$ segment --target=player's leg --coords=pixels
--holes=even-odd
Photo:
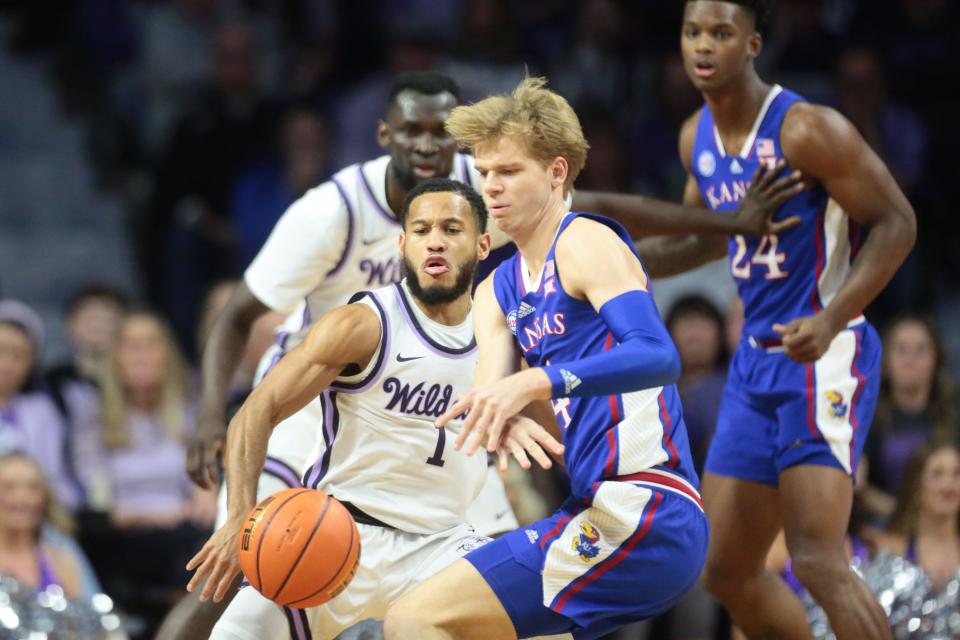
[[[804,586],[825,610],[838,640],[868,638],[880,640],[892,637],[888,621],[874,595],[852,570],[846,554],[845,539],[852,501],[853,486],[849,475],[838,469],[817,465],[802,465],[786,469],[781,475],[781,494],[785,535],[792,562],[793,571]]]
[[[758,373],[763,374],[768,354],[743,343],[734,357],[721,406],[717,428],[709,450],[702,486],[703,501],[711,528],[708,556],[702,581],[707,590],[722,603],[737,624],[751,637],[809,638],[803,607],[782,580],[765,568],[766,555],[781,527],[776,464],[777,423],[775,413],[762,398],[753,397],[745,390],[759,386]]]
[[[156,636],[156,640],[191,640],[208,637],[215,624],[229,605],[240,586],[242,578],[238,577],[221,602],[217,603],[212,601],[201,602],[199,591],[185,595],[167,615]]]
[[[857,638],[891,638],[887,617],[873,595],[850,568],[844,547],[853,495],[853,479],[873,414],[879,389],[880,341],[872,327],[863,323],[837,335],[826,353],[815,364],[800,368],[806,383],[801,396],[781,408],[781,438],[778,458],[784,530],[795,573],[805,587],[825,610],[835,633],[841,640]]]
[[[386,640],[443,640],[456,638],[465,640],[495,638],[507,640],[518,636],[510,617],[494,591],[475,567],[468,561],[460,559],[416,588],[390,607],[385,620],[384,631]]]
[[[703,499],[711,529],[709,550],[703,579],[706,589],[723,604],[737,625],[751,638],[807,639],[811,637],[802,605],[782,579],[765,568],[766,555],[781,527],[778,490],[765,484],[717,475],[706,472],[702,486]]]
[[[282,607],[269,600],[249,585],[240,589],[213,628],[209,636],[210,640],[262,640],[266,638],[285,639],[289,637],[298,638],[297,634],[291,632],[300,621],[300,627],[304,622],[289,617]],[[198,630],[194,629],[188,637],[193,638],[207,638]]]

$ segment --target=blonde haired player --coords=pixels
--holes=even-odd
[[[475,153],[485,201],[492,217],[517,245],[519,254],[501,264],[476,290],[474,322],[480,354],[476,386],[437,421],[442,427],[469,409],[453,449],[494,450],[528,420],[516,414],[537,400],[551,399],[565,446],[564,461],[571,480],[571,496],[554,515],[484,545],[429,579],[390,608],[384,625],[387,639],[480,638],[504,639],[570,632],[576,638],[596,638],[622,626],[666,611],[697,581],[706,555],[708,526],[700,502],[675,381],[679,373],[679,357],[649,294],[647,277],[624,228],[610,219],[565,210],[564,197],[586,161],[586,146],[576,114],[563,98],[544,88],[544,79],[528,78],[509,96],[493,97],[453,111],[446,127]],[[521,356],[530,367],[521,371]]]

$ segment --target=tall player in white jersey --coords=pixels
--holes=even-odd
[[[207,575],[201,598],[222,599],[239,570],[235,544],[247,514],[257,501],[257,480],[266,458],[271,429],[319,395],[325,410],[323,428],[326,442],[314,452],[317,458],[305,477],[306,485],[319,488],[341,500],[357,519],[363,551],[357,573],[345,591],[325,605],[307,610],[284,610],[249,587],[242,588],[218,622],[210,638],[241,640],[284,637],[288,629],[295,640],[330,638],[361,619],[383,617],[389,604],[422,580],[486,541],[465,522],[467,508],[480,492],[486,478],[486,462],[445,445],[459,434],[459,419],[438,430],[433,422],[472,386],[478,353],[472,327],[470,291],[478,258],[486,257],[490,244],[483,201],[468,185],[440,178],[414,187],[403,210],[404,232],[399,241],[407,277],[399,283],[353,296],[352,303],[332,310],[317,321],[302,344],[293,349],[257,387],[231,422],[226,452],[230,517],[187,567],[198,569],[188,588],[193,591]],[[551,464],[538,443],[559,454],[563,448],[543,429],[526,422],[527,431],[520,435],[528,451],[546,466]]]

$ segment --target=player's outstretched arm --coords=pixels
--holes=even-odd
[[[588,396],[616,394],[673,383],[679,378],[680,368],[679,355],[660,317],[648,288],[647,276],[635,254],[611,228],[589,219],[580,218],[573,221],[557,240],[556,267],[568,295],[589,301],[608,327],[617,343],[612,349],[571,362],[550,364],[543,368],[551,382],[551,397]],[[597,256],[603,256],[603,270],[597,269]]]
[[[814,362],[824,353],[835,335],[865,308],[883,289],[907,256],[915,241],[916,221],[914,211],[886,166],[849,121],[832,108],[800,103],[790,109],[781,130],[781,145],[785,159],[807,177],[821,183],[831,197],[850,218],[870,231],[857,255],[847,278],[835,296],[820,313],[813,317],[794,319],[786,325],[774,327],[782,334],[786,355],[799,362]]]
[[[338,308],[323,316],[312,328],[305,341],[286,355],[255,389],[231,421],[228,431],[225,463],[228,485],[228,519],[188,564],[187,570],[197,569],[187,588],[192,592],[209,573],[200,598],[203,602],[211,597],[218,603],[239,571],[236,549],[236,540],[248,512],[255,505],[258,479],[266,459],[267,445],[273,427],[300,409],[320,393],[349,365],[366,366],[375,353],[381,337],[381,327],[376,313],[366,305],[354,304]]]
[[[680,204],[639,195],[607,192],[575,191],[573,201],[573,210],[599,213],[612,217],[622,224],[633,238],[644,238],[660,235],[674,235],[701,234],[722,236],[735,234],[754,235],[778,233],[799,223],[799,218],[795,217],[775,222],[772,217],[783,203],[803,189],[798,172],[781,176],[782,164],[771,169],[762,166],[754,176],[748,189],[737,210],[731,214],[719,215],[704,207],[702,203]]]
[[[529,370],[518,373],[521,365],[521,357],[504,315],[495,297],[492,276],[482,282],[476,290],[473,309],[474,330],[480,355],[474,387],[467,395],[459,399],[435,423],[440,427],[469,410],[454,445],[455,450],[460,450],[470,437],[467,453],[471,455],[482,446],[492,452],[500,449],[515,456],[523,468],[530,468],[525,452],[546,467],[550,467],[549,458],[542,454],[547,451],[560,456],[564,450],[559,441],[546,429],[532,421],[518,421],[513,437],[501,442],[501,430],[507,422],[539,395],[543,399],[549,398],[544,376],[529,376]],[[496,439],[487,440],[486,425],[491,422],[499,425]]]
[[[226,422],[224,413],[229,386],[241,359],[254,322],[270,309],[249,290],[245,282],[240,283],[220,313],[212,328],[202,355],[202,379],[198,428],[188,442],[187,467],[188,475],[194,483],[205,489],[211,489],[219,485],[218,457],[222,451],[226,435]]]
[[[676,275],[723,257],[726,252],[726,238],[718,235],[701,235],[691,234],[684,236],[674,236],[645,238],[636,243],[636,248],[651,276],[658,278]],[[679,151],[681,160],[688,174],[683,196],[683,204],[687,206],[705,207],[697,183],[692,173],[691,160],[699,112],[689,118],[684,124],[679,135]],[[714,214],[717,218],[724,217]]]

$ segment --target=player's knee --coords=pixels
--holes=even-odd
[[[750,577],[745,575],[743,571],[729,566],[721,562],[707,561],[700,579],[701,583],[707,592],[722,602],[729,602],[736,599],[743,587],[744,581]]]
[[[801,547],[791,551],[792,569],[797,578],[813,596],[823,596],[837,589],[845,589],[849,587],[845,581],[852,576],[848,561],[842,553],[831,553],[818,548],[810,547]]]

